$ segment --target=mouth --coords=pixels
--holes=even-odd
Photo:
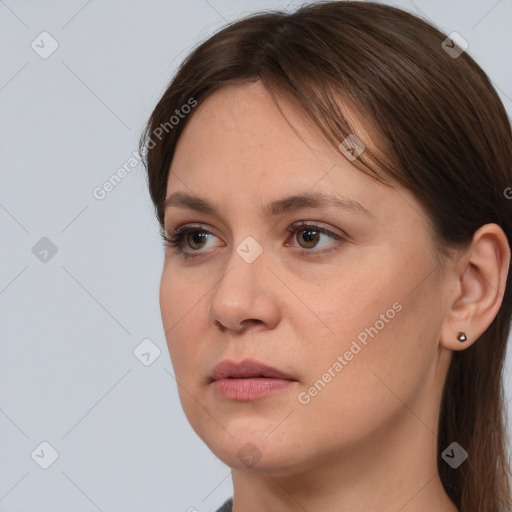
[[[296,381],[297,379],[282,371],[257,361],[249,359],[237,362],[226,360],[217,365],[212,372],[211,382],[224,379],[256,379],[260,378],[265,379],[274,379]]]
[[[294,377],[282,371],[259,362],[252,360],[246,360],[239,362],[235,362],[226,360],[222,362],[214,368],[211,378],[211,383],[218,395],[225,399],[239,401],[250,401],[264,398],[286,389],[298,382]]]

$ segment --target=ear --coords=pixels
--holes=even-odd
[[[480,227],[474,234],[470,245],[457,261],[449,278],[455,281],[451,287],[448,308],[442,327],[440,341],[442,346],[451,350],[462,350],[470,346],[485,332],[496,316],[502,304],[510,262],[511,252],[505,233],[497,224],[491,223]],[[462,343],[456,338],[461,330],[465,333],[467,340]]]

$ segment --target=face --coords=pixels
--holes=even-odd
[[[183,409],[193,429],[218,457],[233,468],[247,467],[247,454],[258,466],[282,474],[320,464],[361,445],[376,442],[408,411],[407,404],[428,415],[435,405],[434,387],[438,376],[439,334],[443,318],[444,296],[437,279],[427,217],[414,196],[399,186],[387,187],[356,169],[349,159],[323,139],[312,126],[287,103],[281,104],[294,132],[259,82],[220,88],[196,109],[180,138],[170,170],[166,198],[179,192],[203,200],[203,208],[174,196],[164,215],[167,236],[184,227],[191,230],[167,247],[160,292],[162,318]],[[226,360],[237,363],[251,359],[280,371],[287,379],[257,378],[261,370],[248,367],[254,378],[211,379],[218,364]],[[372,130],[356,123],[362,141]],[[321,195],[338,200],[338,204],[318,201]],[[282,201],[293,196],[304,196],[300,199]]]

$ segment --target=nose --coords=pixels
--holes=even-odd
[[[253,329],[273,329],[279,321],[280,313],[279,298],[278,293],[280,282],[268,268],[266,259],[263,254],[250,263],[244,260],[234,249],[226,265],[227,270],[212,290],[209,309],[209,322],[222,331],[239,333],[249,328]]]

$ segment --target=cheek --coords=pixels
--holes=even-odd
[[[304,388],[309,400],[308,404],[298,406],[296,418],[299,422],[294,426],[300,431],[307,431],[312,438],[321,439],[320,443],[327,451],[336,445],[343,446],[364,438],[379,430],[403,412],[407,404],[412,404],[428,373],[429,360],[425,353],[416,349],[423,342],[414,331],[412,319],[408,318],[405,307],[376,334],[372,330],[373,338],[369,333],[365,344],[360,342],[358,338],[350,335],[338,337],[338,341],[329,346],[329,356],[319,357],[317,350],[308,358],[311,362],[311,370]],[[354,326],[353,331],[359,330]]]
[[[207,289],[189,280],[187,272],[179,271],[176,266],[170,263],[166,263],[163,270],[160,283],[159,297],[161,314],[166,333],[173,334],[176,328],[188,317],[195,314],[195,309],[201,304],[201,299],[207,300],[207,297],[203,297]]]
[[[414,271],[408,276],[400,273],[390,264],[386,273],[381,271],[349,276],[337,283],[324,283],[323,294],[316,295],[311,303],[316,305],[315,311],[324,323],[316,322],[317,330],[307,326],[310,342],[307,358],[310,369],[305,387],[313,386],[316,381],[321,391],[310,400],[319,411],[326,407],[332,410],[338,421],[342,421],[346,413],[350,412],[351,417],[363,422],[375,415],[385,417],[396,407],[404,407],[400,398],[406,402],[412,398],[430,371],[437,352],[436,335],[440,325],[440,313],[430,306],[431,299],[438,292],[428,282],[411,293]],[[380,264],[370,268],[381,269]]]
[[[353,341],[357,341],[363,347],[373,339],[381,337],[381,333],[385,332],[400,314],[402,307],[397,300],[398,294],[392,282],[394,279],[391,274],[381,272],[380,265],[366,264],[363,271],[351,267],[351,271],[334,270],[331,275],[337,275],[337,280],[325,279],[322,285],[322,291],[316,294],[310,301],[315,312],[323,322],[324,341],[319,344],[324,352],[326,347],[330,347],[336,353],[341,354],[350,349]],[[323,327],[319,321],[318,326]]]
[[[162,275],[159,294],[161,317],[169,352],[176,377],[183,379],[191,372],[186,370],[194,364],[194,354],[201,353],[197,346],[200,335],[194,331],[200,323],[193,321],[205,305],[200,299],[205,292],[190,285],[185,278],[169,268],[164,268]]]

